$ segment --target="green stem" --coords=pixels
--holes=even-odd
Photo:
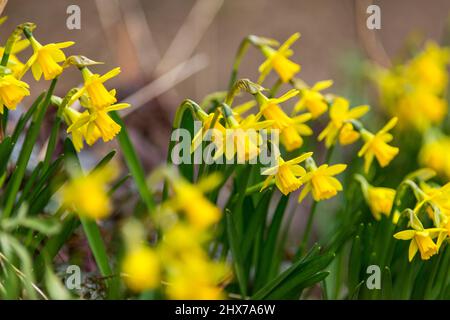
[[[313,200],[313,202],[311,206],[309,215],[304,233],[303,239],[301,245],[299,249],[300,254],[299,256],[303,255],[308,245],[308,242],[312,228],[314,217],[316,210],[318,201]]]
[[[274,85],[270,90],[269,92],[269,96],[267,97],[272,98],[277,94],[277,93],[283,83],[281,79],[278,79],[276,83]]]
[[[233,67],[228,86],[229,91],[230,90],[234,84],[237,78],[238,71],[243,57],[247,51],[249,46],[250,42],[248,37],[246,37],[241,43],[239,47],[234,60]]]
[[[124,123],[120,117],[115,111],[111,113],[113,119],[121,126],[121,130],[118,136],[118,140],[126,162],[137,188],[140,195],[146,207],[149,212],[153,212],[155,208],[155,204],[149,189],[146,183],[145,173],[141,163],[137,155],[133,145],[129,137],[126,127]]]
[[[12,176],[10,186],[8,189],[7,196],[3,212],[2,219],[6,218],[10,216],[13,208],[16,197],[25,174],[27,165],[39,134],[46,111],[50,102],[51,97],[56,85],[57,77],[51,81],[50,87],[43,102],[39,106],[25,138],[23,146],[17,163],[17,167]]]

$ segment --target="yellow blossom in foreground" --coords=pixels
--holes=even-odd
[[[32,72],[35,79],[39,80],[43,73],[45,80],[50,80],[55,78],[62,73],[63,69],[58,63],[59,62],[65,61],[66,57],[64,53],[61,49],[66,48],[71,46],[75,43],[71,41],[59,43],[53,43],[45,45],[41,45],[35,38],[31,36],[29,40],[34,51],[33,55],[31,56],[23,69],[22,74],[31,66]]]
[[[423,145],[419,155],[419,160],[421,164],[434,170],[441,176],[450,179],[450,137],[446,136],[442,136],[430,142],[427,142]]]
[[[324,164],[317,168],[314,163],[307,164],[308,172],[301,178],[301,182],[305,184],[304,188],[301,193],[299,197],[299,202],[302,202],[305,197],[311,192],[315,201],[319,201],[328,199],[336,196],[338,192],[343,190],[341,183],[337,179],[332,177],[342,172],[346,169],[347,165],[343,164],[338,164],[330,166]]]
[[[144,245],[140,245],[126,253],[125,257],[122,263],[122,271],[124,274],[124,281],[130,289],[136,292],[140,292],[158,287],[160,280],[160,264],[159,259],[154,250],[149,247]]]
[[[211,189],[220,182],[220,178],[216,176],[212,176],[197,185],[193,185],[180,178],[173,180],[173,188],[175,192],[175,197],[171,200],[175,208],[184,212],[192,225],[200,229],[204,229],[219,221],[221,214],[220,209],[208,200],[203,194],[203,190]]]
[[[296,190],[301,186],[301,182],[300,177],[304,176],[306,173],[305,169],[298,164],[312,156],[313,152],[309,152],[290,160],[286,161],[279,157],[277,165],[262,172],[262,175],[269,175],[264,182],[263,186],[261,191],[268,187],[272,182],[275,178],[275,183],[279,190],[285,195]]]
[[[276,50],[268,46],[261,46],[261,52],[265,55],[267,59],[264,63],[260,65],[259,70],[261,74],[258,81],[260,84],[265,79],[272,69],[276,71],[283,83],[284,82],[288,82],[299,72],[301,68],[298,64],[293,62],[288,59],[292,54],[292,52],[289,48],[295,41],[299,39],[300,35],[299,33],[295,33],[284,43]]]
[[[295,90],[291,90],[278,98],[269,99],[260,93],[259,93],[257,97],[260,101],[260,108],[261,112],[267,120],[272,120],[273,122],[272,128],[280,131],[280,138],[281,142],[288,152],[300,148],[303,144],[303,140],[302,136],[308,136],[313,134],[312,129],[303,123],[311,119],[311,113],[305,113],[291,118],[283,111],[279,104],[297,95],[299,91]]]
[[[404,240],[411,240],[409,248],[409,256],[408,254],[409,261],[412,261],[418,250],[420,251],[422,261],[423,260],[427,260],[438,252],[438,248],[437,244],[432,240],[443,230],[439,228],[428,228],[430,229],[416,230],[406,230],[398,232],[393,236],[397,239]]]
[[[107,218],[113,209],[108,194],[107,184],[113,180],[117,174],[117,169],[113,166],[105,166],[86,175],[79,174],[70,180],[62,187],[61,194],[62,204],[79,214],[94,220]]]
[[[394,117],[377,133],[373,134],[364,129],[363,129],[361,134],[363,139],[364,139],[365,143],[357,155],[360,157],[364,156],[365,163],[364,168],[365,172],[368,172],[374,157],[376,158],[381,167],[386,167],[393,159],[397,155],[399,151],[398,147],[393,147],[387,144],[389,142],[393,140],[393,136],[387,132],[392,129],[397,123],[398,119]]]
[[[0,114],[3,114],[4,109],[5,105],[9,110],[14,110],[19,102],[26,96],[30,95],[29,88],[28,84],[22,81],[18,80],[12,75],[5,75],[0,77]]]
[[[334,99],[334,100],[330,108],[330,121],[326,128],[319,134],[318,140],[321,141],[325,139],[325,143],[328,148],[336,142],[338,135],[341,135],[341,140],[344,144],[348,144],[352,142],[360,136],[355,132],[350,134],[348,130],[352,128],[346,125],[345,130],[341,130],[348,121],[357,119],[361,117],[369,111],[369,106],[365,105],[358,106],[350,109],[350,104],[348,100],[342,97],[338,97]]]
[[[324,97],[320,91],[324,90],[332,86],[333,82],[332,80],[326,80],[324,81],[319,81],[311,88],[300,89],[301,97],[297,103],[294,108],[294,112],[300,111],[306,108],[311,114],[313,119],[317,118],[328,110],[328,105]]]
[[[117,102],[115,95],[115,90],[108,91],[105,87],[103,83],[112,78],[118,75],[121,71],[119,67],[113,69],[105,74],[101,76],[98,74],[94,74],[86,67],[81,69],[84,80],[84,85],[72,98],[72,102],[83,96],[86,92],[90,101],[89,103],[91,107],[98,110],[103,109]]]

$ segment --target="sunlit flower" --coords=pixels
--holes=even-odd
[[[415,229],[401,231],[395,234],[394,237],[401,240],[411,240],[409,248],[409,256],[408,254],[409,261],[412,261],[418,250],[420,251],[422,261],[423,260],[427,260],[429,259],[438,252],[438,248],[437,244],[433,240],[433,238],[437,237],[442,230],[443,229],[437,228],[428,228],[430,229],[414,230]]]
[[[320,133],[318,138],[320,142],[325,139],[326,146],[329,147],[335,143],[339,135],[342,134],[341,140],[344,144],[348,144],[358,138],[360,136],[355,132],[349,134],[349,130],[353,129],[347,125],[341,132],[341,130],[348,121],[357,119],[361,117],[369,111],[369,106],[365,105],[358,106],[350,109],[350,105],[348,100],[341,97],[334,98],[334,100],[330,108],[330,121],[326,128]]]
[[[260,84],[265,79],[272,69],[276,71],[280,78],[284,82],[288,82],[299,72],[301,68],[298,64],[293,62],[288,59],[292,54],[292,50],[289,48],[295,41],[299,39],[300,35],[299,33],[295,33],[284,43],[276,50],[266,45],[260,47],[262,52],[267,58],[265,62],[259,66],[259,71],[261,74],[258,81]]]
[[[313,119],[317,118],[328,110],[328,106],[327,102],[324,97],[320,91],[324,90],[332,86],[333,82],[332,80],[318,81],[312,88],[304,88],[300,89],[301,97],[297,103],[294,108],[294,112],[300,111],[306,108],[311,114]]]
[[[145,245],[140,245],[127,252],[122,263],[122,271],[124,274],[124,280],[127,286],[132,290],[136,292],[140,292],[154,288],[158,286],[160,282],[160,264],[158,256],[153,249]]]
[[[103,109],[117,102],[115,95],[115,90],[108,91],[105,87],[103,83],[112,78],[116,76],[121,72],[120,68],[115,68],[105,74],[101,76],[98,74],[94,74],[86,67],[81,69],[84,80],[84,86],[72,97],[72,101],[76,100],[86,93],[89,98],[91,107],[99,110]]]
[[[115,179],[117,175],[117,170],[115,166],[110,165],[94,171],[86,175],[79,173],[64,185],[61,192],[61,197],[62,201],[65,206],[74,210],[79,214],[94,220],[107,218],[112,210],[112,206],[107,189],[108,183]]]
[[[8,109],[13,110],[16,108],[17,104],[21,102],[24,97],[30,95],[29,88],[28,84],[22,81],[18,80],[12,75],[5,75],[0,77],[0,113],[3,114],[4,109],[5,105]]]
[[[362,130],[361,134],[363,139],[365,143],[357,155],[360,157],[364,156],[365,162],[364,167],[365,172],[368,172],[374,157],[376,158],[381,167],[386,167],[393,159],[397,155],[399,151],[398,147],[393,147],[387,144],[392,141],[393,137],[388,131],[392,129],[397,123],[397,118],[392,118],[377,134],[373,134],[364,129]]]
[[[298,164],[312,156],[313,152],[309,152],[290,160],[286,161],[279,157],[277,165],[266,170],[262,172],[262,175],[268,175],[262,187],[261,191],[268,187],[272,182],[275,178],[275,183],[279,190],[285,195],[296,190],[301,186],[301,182],[300,178],[304,176],[306,173],[305,169]]]
[[[91,108],[81,113],[67,130],[68,133],[77,132],[75,133],[78,137],[81,132],[88,145],[92,145],[101,137],[104,142],[112,140],[121,130],[121,126],[114,121],[108,114],[108,112],[120,110],[130,107],[130,105],[126,103],[121,103],[112,105],[100,110]]]
[[[31,65],[32,72],[35,79],[38,81],[43,73],[45,80],[50,80],[55,78],[61,74],[63,70],[62,66],[57,63],[60,62],[65,61],[66,57],[64,53],[61,49],[66,48],[71,46],[75,43],[71,41],[59,43],[53,43],[45,45],[41,45],[32,35],[29,39],[34,52],[26,64],[26,68],[22,68],[24,73]]]
[[[299,197],[299,202],[302,202],[305,197],[311,192],[315,201],[325,200],[336,196],[338,192],[343,190],[341,183],[334,176],[344,171],[348,167],[344,164],[338,164],[330,166],[323,164],[317,168],[313,161],[308,161],[312,158],[308,158],[306,166],[308,171],[301,179],[301,183],[305,184],[305,185]]]
[[[287,151],[292,151],[299,148],[303,145],[303,140],[302,136],[308,136],[313,133],[310,127],[304,124],[307,121],[311,119],[311,114],[307,113],[301,114],[292,118],[287,115],[282,109],[279,104],[297,95],[299,91],[295,90],[290,90],[285,94],[278,98],[267,99],[263,94],[260,93],[256,96],[260,103],[260,109],[265,118],[273,121],[272,128],[280,131],[280,139]]]

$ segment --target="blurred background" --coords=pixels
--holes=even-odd
[[[43,43],[73,40],[77,44],[67,50],[68,54],[81,54],[106,64],[96,67],[96,72],[103,73],[116,66],[122,67],[122,74],[108,82],[109,88],[117,88],[120,99],[132,103],[133,108],[125,118],[133,139],[146,168],[151,169],[165,158],[172,117],[179,103],[185,98],[191,98],[199,102],[209,93],[226,89],[234,56],[240,41],[249,34],[261,35],[283,41],[298,30],[303,36],[293,47],[295,54],[293,60],[303,65],[300,77],[308,83],[331,78],[335,81],[334,92],[346,91],[348,72],[348,61],[355,63],[358,59],[369,58],[385,65],[403,49],[406,38],[419,37],[440,41],[444,37],[450,5],[448,0],[425,1],[421,0],[374,1],[358,0],[284,0],[280,1],[260,0],[88,0],[9,0],[4,13],[10,19],[0,30],[4,40],[17,24],[31,20],[39,26],[34,35]],[[264,60],[258,51],[251,49],[244,60],[239,76],[255,79],[258,65]],[[381,30],[371,31],[366,28],[366,8],[371,2],[381,7]],[[67,7],[74,4],[81,8],[81,30],[70,30],[66,27]],[[81,77],[77,70],[68,70],[63,83],[59,84],[57,94],[64,95],[67,90],[79,84]],[[45,82],[36,83],[27,75],[35,95],[45,89]],[[89,153],[102,153],[103,143],[98,143]]]

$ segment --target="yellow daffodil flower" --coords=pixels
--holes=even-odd
[[[214,188],[220,181],[220,177],[213,175],[199,182],[197,185],[193,185],[183,179],[178,177],[173,179],[173,189],[175,192],[174,198],[170,200],[170,204],[177,210],[179,210],[186,214],[189,222],[198,229],[205,229],[218,222],[221,216],[221,212],[219,208],[212,203],[203,195],[203,191],[210,190]]]
[[[421,164],[434,170],[441,176],[450,179],[450,137],[442,135],[436,139],[429,142],[427,142],[423,145],[419,154],[419,160]]]
[[[260,103],[260,108],[261,112],[267,120],[272,120],[273,122],[272,128],[280,131],[280,139],[287,151],[292,151],[299,148],[303,145],[303,140],[302,136],[308,136],[313,134],[311,128],[304,124],[304,123],[312,118],[311,113],[305,113],[291,118],[283,111],[279,104],[290,99],[298,94],[298,90],[293,89],[278,98],[267,99],[261,92],[256,95]]]
[[[328,110],[328,105],[324,97],[320,91],[324,90],[332,86],[333,82],[332,80],[318,81],[312,88],[306,88],[300,89],[301,97],[297,103],[294,108],[295,113],[300,111],[306,108],[311,114],[313,119],[316,119]]]
[[[8,109],[12,110],[16,109],[17,104],[21,102],[24,97],[30,95],[29,88],[28,84],[22,81],[18,80],[12,75],[5,75],[0,77],[0,114],[3,114],[5,105]]]
[[[278,164],[275,166],[263,171],[262,175],[269,175],[264,182],[261,191],[268,187],[274,180],[276,185],[281,192],[286,195],[296,190],[301,186],[301,182],[300,178],[304,176],[306,173],[305,169],[298,164],[312,156],[313,152],[309,152],[290,160],[284,161],[280,156],[278,159]]]
[[[360,175],[356,175],[356,179],[360,182],[364,197],[370,209],[372,214],[376,220],[380,220],[382,215],[389,217],[393,204],[396,192],[396,190],[394,189],[382,187],[375,187],[369,184],[365,178]],[[399,216],[394,214],[394,223],[396,223]]]
[[[309,158],[306,166],[308,171],[301,179],[301,183],[306,184],[300,194],[298,201],[302,202],[305,197],[311,192],[315,201],[325,200],[336,196],[338,192],[343,190],[341,183],[334,176],[344,171],[348,167],[344,164],[338,164],[330,166],[323,164],[317,168],[314,162]]]
[[[157,287],[160,282],[160,264],[158,256],[153,249],[145,245],[140,245],[127,252],[122,263],[122,271],[124,275],[124,280],[127,286],[132,290],[136,292],[142,292]]]
[[[101,137],[104,142],[107,142],[111,140],[120,132],[121,128],[108,114],[108,112],[120,110],[130,107],[130,105],[126,103],[120,103],[118,104],[112,105],[100,110],[92,108],[85,111],[80,115],[77,118],[67,130],[68,133],[72,133],[78,131],[77,136],[82,133],[88,145],[92,145]]]
[[[348,132],[353,128],[349,126],[343,126],[349,121],[358,119],[364,115],[369,111],[369,106],[365,105],[358,106],[350,109],[350,105],[348,100],[341,97],[334,98],[334,100],[330,108],[330,121],[326,128],[319,134],[318,140],[321,141],[325,139],[325,144],[328,148],[336,142],[338,135],[341,135],[340,139],[345,145],[353,142],[360,136],[355,132]]]
[[[23,69],[21,76],[30,67],[31,67],[33,75],[36,80],[40,80],[43,73],[45,80],[51,80],[55,78],[61,74],[63,70],[62,66],[57,63],[60,62],[65,61],[66,57],[62,49],[72,46],[75,43],[71,41],[59,43],[53,43],[45,45],[41,45],[32,35],[29,39],[34,52],[32,56],[31,56]]]
[[[298,64],[293,62],[288,59],[292,54],[292,52],[289,48],[294,42],[300,38],[300,33],[295,33],[284,43],[276,50],[268,46],[264,45],[260,47],[262,52],[267,58],[265,62],[261,64],[259,68],[260,76],[257,83],[262,83],[273,68],[276,71],[283,83],[284,82],[288,82],[299,72],[301,68]]]
[[[69,181],[62,187],[61,196],[62,201],[65,206],[75,211],[79,214],[94,220],[107,218],[112,210],[111,202],[107,193],[107,184],[117,177],[117,170],[115,166],[110,165],[94,171],[86,175],[79,173]]]
[[[394,238],[401,240],[411,240],[409,248],[408,258],[411,262],[419,249],[421,258],[423,260],[428,260],[434,255],[438,252],[438,248],[437,244],[433,240],[433,238],[437,237],[442,230],[441,228],[431,228],[427,229],[417,230],[414,229],[401,231],[395,234]]]
[[[103,83],[112,78],[116,76],[121,72],[120,68],[115,68],[105,74],[101,76],[98,74],[93,74],[87,67],[83,67],[81,70],[84,80],[84,85],[72,98],[72,102],[78,99],[86,93],[89,98],[90,102],[90,106],[98,110],[103,109],[117,102],[115,95],[115,90],[108,91],[105,87]]]
[[[373,134],[364,129],[363,129],[361,133],[362,137],[365,142],[364,146],[361,149],[358,154],[359,157],[365,156],[364,157],[365,162],[364,167],[365,172],[368,172],[374,157],[376,158],[381,167],[386,167],[393,159],[399,152],[399,148],[390,146],[387,143],[393,140],[393,136],[387,132],[392,129],[397,123],[398,119],[394,117],[377,133]]]

